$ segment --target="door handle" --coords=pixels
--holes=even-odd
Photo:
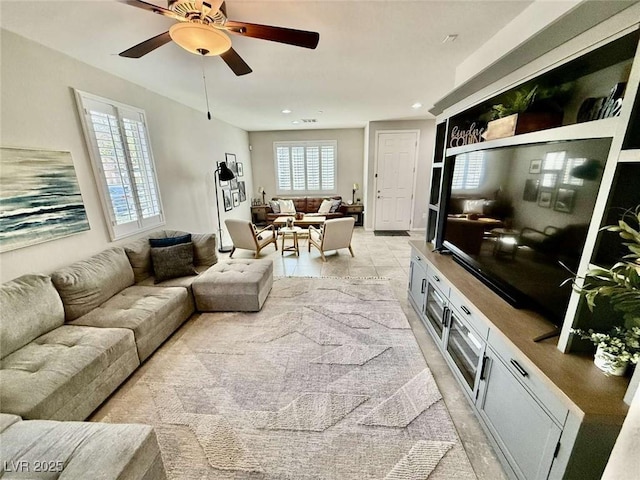
[[[523,377],[527,377],[528,376],[528,372],[516,361],[517,360],[511,359],[510,362],[513,366]]]

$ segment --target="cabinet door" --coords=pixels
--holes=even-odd
[[[454,373],[462,379],[462,384],[469,396],[474,395],[479,373],[481,360],[485,350],[485,343],[479,335],[468,325],[463,322],[461,317],[455,309],[450,308],[445,353],[447,359],[454,364],[453,369]]]
[[[553,461],[561,430],[531,395],[491,350],[487,348],[487,362],[481,387],[482,393],[478,400],[477,406],[481,416],[518,478],[530,480],[547,478]]]
[[[427,271],[420,258],[412,258],[410,265],[409,294],[417,307],[419,308],[419,314],[424,315],[424,302],[426,290],[427,278]]]
[[[447,305],[445,296],[429,281],[427,281],[427,287],[425,313],[426,322],[425,323],[431,330],[437,342],[441,345],[445,334],[447,315]]]

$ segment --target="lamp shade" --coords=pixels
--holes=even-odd
[[[222,181],[227,181],[231,180],[235,178],[235,175],[232,170],[231,170],[227,167],[226,162],[220,162],[218,169],[219,180]]]
[[[353,190],[359,190],[360,187],[359,184],[355,183],[353,185]]]
[[[216,28],[211,26],[193,22],[183,22],[172,25],[169,30],[169,34],[172,40],[186,50],[194,54],[210,56],[219,55],[227,51],[231,48],[231,40],[226,34]]]

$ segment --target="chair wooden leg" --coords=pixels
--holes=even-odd
[[[354,257],[355,256],[352,248],[350,244],[348,248],[350,252],[352,257]]]
[[[235,247],[232,247],[232,250],[230,254],[229,258],[233,258],[232,257],[236,249]]]

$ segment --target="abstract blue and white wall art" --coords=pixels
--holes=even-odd
[[[12,250],[74,234],[90,229],[70,152],[0,147],[0,252]]]

